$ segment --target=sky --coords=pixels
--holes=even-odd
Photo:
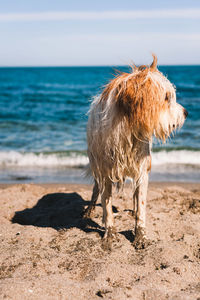
[[[195,64],[200,64],[200,0],[194,0],[172,0],[145,0],[141,1],[131,0],[104,0],[98,1],[82,0],[16,0],[0,0],[0,35],[1,39],[0,56],[0,66],[70,66],[105,65],[125,65],[133,62],[137,64],[150,64],[152,59],[151,53],[155,53],[158,57],[158,64],[162,65]]]

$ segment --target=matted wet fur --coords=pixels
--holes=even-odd
[[[93,210],[99,194],[101,195],[101,199],[103,210],[103,221],[105,224],[105,239],[113,227],[114,220],[113,219],[111,198],[112,192],[112,184],[117,183],[118,187],[123,186],[126,176],[133,178],[133,207],[135,219],[135,235],[138,244],[138,238],[145,237],[146,200],[148,181],[148,173],[151,168],[151,153],[152,137],[154,136],[161,141],[165,142],[171,133],[182,126],[187,115],[187,111],[182,106],[176,102],[176,95],[174,86],[169,81],[157,68],[157,57],[153,54],[153,63],[149,66],[132,67],[132,73],[121,73],[108,83],[101,95],[95,97],[91,106],[87,130],[88,152],[90,164],[90,171],[95,180],[91,203],[85,212],[85,217],[90,217]]]

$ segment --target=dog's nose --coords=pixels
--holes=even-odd
[[[186,119],[188,115],[188,112],[185,108],[184,111],[184,115]]]

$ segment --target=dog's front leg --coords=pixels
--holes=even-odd
[[[140,184],[137,188],[134,195],[135,203],[136,207],[135,208],[135,233],[134,246],[138,249],[140,249],[145,247],[147,243],[146,236],[146,201],[147,197],[148,181],[148,172],[145,172],[142,178],[142,180]]]
[[[103,239],[104,246],[110,248],[113,237],[113,235],[115,232],[114,228],[113,227],[114,221],[112,209],[112,197],[111,199],[112,193],[112,182],[108,179],[106,179],[105,184],[105,188],[102,195],[101,200],[103,211],[103,222],[105,225],[105,233]]]
[[[139,191],[139,187],[137,187],[134,189],[133,198],[133,209],[132,214],[135,218],[136,216],[137,209],[138,195]]]

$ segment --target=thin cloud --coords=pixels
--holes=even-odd
[[[54,12],[48,12],[26,13],[6,13],[0,14],[0,22],[16,22],[49,21],[81,20],[85,21],[100,20],[120,20],[143,19],[159,19],[163,18],[168,19],[200,19],[200,9],[196,9],[168,10],[148,10],[114,11],[101,11],[103,12],[90,11],[74,12],[76,11]]]

